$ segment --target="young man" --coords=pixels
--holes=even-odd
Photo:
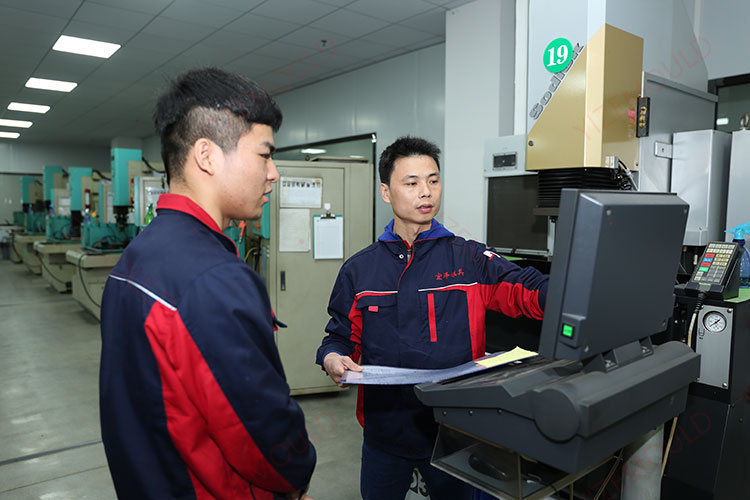
[[[279,129],[283,116],[271,97],[250,80],[214,68],[186,72],[159,98],[154,117],[169,181],[169,192],[159,198],[156,218],[130,243],[110,275],[102,298],[100,397],[102,439],[119,499],[302,499],[315,465],[315,451],[308,439],[302,411],[290,396],[274,340],[274,320],[265,287],[258,275],[242,261],[233,242],[222,233],[232,219],[243,220],[261,217],[262,207],[279,176],[271,156],[274,150],[273,132]]]
[[[329,304],[330,320],[326,328],[327,333],[317,354],[317,361],[338,384],[345,370],[362,370],[356,362],[399,367],[436,369],[454,366],[485,355],[485,310],[492,309],[512,317],[525,316],[541,320],[545,303],[548,277],[532,268],[521,268],[496,254],[480,243],[455,236],[434,219],[440,208],[442,190],[438,147],[422,138],[402,137],[385,149],[380,158],[381,197],[392,205],[393,219],[376,242],[350,258],[340,270]],[[360,489],[364,500],[396,500],[405,498],[413,468],[417,467],[424,478],[432,500],[469,500],[473,488],[430,466],[429,462],[437,430],[431,411],[420,403],[410,386],[360,386],[357,415],[364,428]]]

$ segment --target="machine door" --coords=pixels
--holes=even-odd
[[[277,345],[292,394],[314,393],[337,389],[334,383],[315,362],[315,355],[325,333],[324,329],[328,320],[327,305],[335,279],[346,255],[339,259],[314,259],[313,215],[326,215],[325,204],[329,202],[331,214],[344,216],[344,220],[354,215],[345,213],[345,166],[321,166],[311,162],[310,166],[291,167],[278,165],[280,177],[271,196],[269,292],[277,318],[288,326],[276,332]]]

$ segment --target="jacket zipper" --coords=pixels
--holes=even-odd
[[[397,285],[397,291],[400,287],[400,282],[404,274],[409,267],[414,257],[415,252],[415,248],[413,245],[410,249],[407,244],[407,255],[409,255],[409,259],[407,264],[405,268],[402,272],[399,278]]]

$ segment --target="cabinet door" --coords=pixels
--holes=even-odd
[[[325,214],[324,203],[331,203],[331,214],[349,216],[345,212],[345,170],[343,166],[284,166],[278,163],[281,180],[274,188],[271,199],[269,289],[269,294],[278,319],[289,326],[276,331],[276,340],[288,382],[293,394],[311,393],[337,390],[337,387],[315,362],[315,354],[325,333],[324,329],[328,319],[327,306],[333,284],[344,259],[318,260],[313,259],[313,215]],[[280,207],[282,184],[284,178],[322,179],[322,194],[320,208]],[[304,210],[310,247],[308,251],[279,251],[280,238],[305,238],[303,234],[297,235],[289,232],[299,232],[300,225],[286,224],[280,227],[281,212],[285,210]],[[348,238],[345,229],[344,238]]]

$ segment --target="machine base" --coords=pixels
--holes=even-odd
[[[112,269],[120,258],[121,253],[91,254],[81,249],[66,251],[66,260],[74,266],[74,272],[71,278],[73,296],[80,305],[100,321],[101,315],[101,300],[106,281]]]

